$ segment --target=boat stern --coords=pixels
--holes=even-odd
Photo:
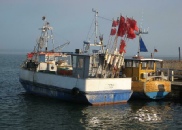
[[[160,99],[164,98],[167,94],[171,92],[171,82],[169,81],[148,81],[147,83],[146,81],[146,86],[144,88],[144,92],[148,98],[149,97],[151,99]]]

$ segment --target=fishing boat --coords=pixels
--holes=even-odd
[[[57,51],[56,52],[54,48],[49,51],[48,48],[49,41],[54,42],[52,32],[53,29],[47,21],[45,17],[43,17],[44,24],[41,30],[41,35],[33,51],[27,54],[27,58],[23,63],[20,69],[20,73],[19,80],[24,88],[28,93],[60,99],[64,101],[94,105],[113,104],[120,103],[124,103],[128,101],[132,93],[131,86],[131,78],[120,78],[118,74],[120,69],[123,64],[124,58],[123,54],[116,51],[113,53],[108,53],[109,51],[104,48],[103,41],[103,37],[99,36],[99,43],[96,38],[92,44],[88,41],[84,41],[84,49],[75,49],[75,52],[63,52]],[[98,24],[97,21],[97,16],[98,12],[96,10],[92,10],[95,14],[96,25],[95,30],[96,32]],[[112,55],[116,59],[113,64],[108,64]],[[92,46],[99,48],[98,50],[91,50]],[[115,70],[117,64],[117,73]]]
[[[163,60],[161,59],[156,59],[152,57],[150,58],[145,58],[142,56],[140,56],[140,52],[148,52],[148,51],[144,43],[140,34],[143,33],[147,33],[140,30],[138,34],[139,34],[139,46],[138,55],[135,56],[130,59],[125,59],[125,64],[123,69],[122,70],[122,74],[127,77],[132,77],[132,87],[133,93],[131,99],[141,98],[144,99],[151,99],[155,100],[164,98],[167,94],[171,92],[171,83],[169,80],[168,73],[164,72],[159,68],[162,68],[163,62]],[[157,51],[155,48],[154,51]]]

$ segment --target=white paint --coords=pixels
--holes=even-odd
[[[20,74],[20,79],[21,79],[42,84],[54,86],[62,88],[71,89],[75,87],[79,88],[80,90],[85,92],[94,91],[104,91],[123,90],[131,90],[131,78],[91,78],[83,79],[71,77],[58,75],[45,73],[37,72],[21,69]]]

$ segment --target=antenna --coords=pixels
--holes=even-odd
[[[92,12],[96,13],[95,14],[95,29],[94,34],[95,32],[95,37],[94,44],[98,43],[97,42],[97,31],[98,23],[97,19],[98,15],[98,11],[92,8]]]
[[[149,26],[147,30],[146,30],[142,28],[143,16],[143,9],[142,11],[142,15],[141,24],[138,32],[135,32],[135,34],[139,36],[139,40],[138,53],[138,58],[140,55],[140,44],[141,34],[148,34]]]
[[[140,34],[148,34],[148,29],[149,29],[149,26],[147,30],[143,29],[142,24],[143,24],[143,14],[144,14],[144,12],[142,8],[142,18],[141,18],[141,23],[140,23],[139,32],[136,33],[136,35],[140,35]],[[143,30],[142,29],[143,29]]]

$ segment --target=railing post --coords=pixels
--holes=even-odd
[[[171,81],[174,81],[174,71],[172,69],[171,74]]]

